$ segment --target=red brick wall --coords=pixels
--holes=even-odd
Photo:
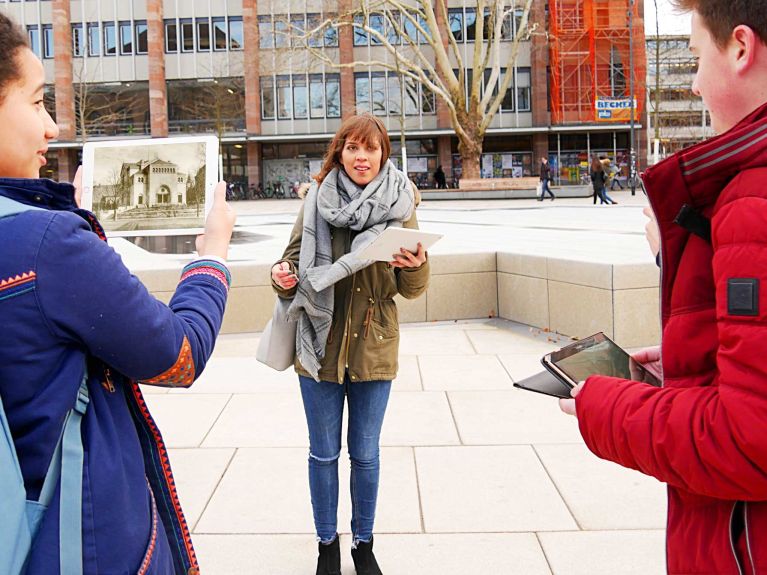
[[[151,132],[152,137],[166,137],[168,133],[167,92],[165,71],[164,44],[163,0],[147,0],[148,46],[149,70],[149,93]]]
[[[356,113],[356,95],[354,81],[354,71],[350,68],[342,68],[340,71],[342,119],[344,120]],[[341,64],[354,62],[353,30],[352,26],[342,26],[339,30],[339,44],[340,62]],[[352,9],[353,5],[352,0],[338,0],[338,9],[340,14],[348,13]]]
[[[245,107],[246,111],[246,133],[251,134],[261,134],[260,86],[259,36],[257,16],[257,0],[243,0],[244,52]],[[248,150],[249,163],[251,154],[249,145]]]
[[[52,0],[53,16],[54,50],[55,58],[55,94],[56,118],[60,133],[59,140],[72,141],[76,139],[75,108],[73,79],[71,17],[69,0]]]

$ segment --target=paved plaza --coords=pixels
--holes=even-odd
[[[556,400],[512,388],[513,382],[540,370],[540,356],[568,342],[567,338],[503,320],[485,319],[402,325],[399,377],[395,380],[382,435],[382,465],[375,547],[383,572],[389,575],[659,575],[664,572],[665,488],[656,480],[597,459],[584,447],[575,420],[559,412]],[[254,360],[259,333],[222,336],[204,373],[190,390],[147,389],[147,399],[168,444],[179,490],[204,575],[264,574],[271,575],[313,575],[316,555],[307,474],[308,438],[297,379],[292,369],[279,374]],[[495,250],[501,244],[526,253],[610,262],[651,262],[643,236],[643,196],[617,192],[618,206],[593,206],[589,198],[540,203],[533,200],[466,202],[425,202],[418,214],[423,228],[447,233],[434,252]],[[284,246],[300,202],[283,200],[237,204],[238,229],[263,235],[263,242],[233,245],[232,260],[275,261]],[[341,489],[338,530],[342,533],[343,574],[354,574],[349,550],[348,456],[344,450],[340,459]]]

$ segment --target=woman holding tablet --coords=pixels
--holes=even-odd
[[[340,553],[337,529],[338,475],[344,402],[348,401],[349,419],[347,442],[351,462],[352,556],[358,575],[378,575],[382,573],[373,554],[373,529],[379,480],[379,438],[392,382],[398,367],[399,328],[394,295],[415,299],[425,291],[429,277],[429,265],[422,245],[415,254],[403,249],[388,262],[373,262],[359,258],[358,253],[388,226],[418,227],[415,213],[416,191],[408,178],[389,161],[390,141],[383,123],[367,113],[347,119],[330,142],[321,171],[309,189],[283,256],[272,268],[272,284],[279,297],[293,300],[287,314],[298,321],[295,367],[298,374],[310,438],[309,479],[315,527],[319,545],[317,575],[340,574]]]
[[[211,354],[222,320],[230,282],[225,261],[235,217],[225,201],[225,184],[221,182],[197,248],[202,257],[185,266],[169,306],[155,299],[122,263],[119,255],[106,243],[103,230],[93,214],[79,208],[74,186],[38,178],[49,143],[59,132],[44,106],[44,65],[29,47],[25,32],[0,13],[0,197],[0,397],[3,409],[0,451],[3,518],[0,524],[0,572],[32,575],[130,573],[162,574],[199,572],[187,524],[179,504],[165,446],[137,383],[169,387],[188,387],[202,371]]]

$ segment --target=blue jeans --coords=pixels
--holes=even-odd
[[[347,374],[343,384],[323,381],[317,382],[311,378],[299,376],[301,392],[309,431],[310,451],[308,463],[311,498],[316,532],[319,540],[326,543],[332,541],[337,532],[337,514],[339,486],[338,473],[338,461],[340,457],[344,399],[348,397],[349,415],[347,442],[351,465],[350,487],[352,506],[352,516],[351,527],[354,544],[360,541],[368,542],[372,539],[380,472],[379,445],[380,434],[391,388],[391,381],[350,382]]]

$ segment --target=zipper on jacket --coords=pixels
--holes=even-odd
[[[346,325],[345,332],[345,336],[346,340],[344,361],[345,367],[348,371],[349,366],[348,363],[349,350],[351,337],[351,328],[352,330],[351,322],[353,302],[354,296],[353,297],[356,280],[356,272],[352,277],[352,286],[350,298],[349,307],[345,324]]]
[[[103,371],[104,376],[104,380],[101,385],[110,393],[115,393],[115,387],[111,379],[111,370],[108,368],[104,368]]]
[[[371,322],[372,324],[372,319],[374,312],[374,307],[375,301],[373,298],[369,298],[369,305],[363,325],[364,327],[363,339],[367,339],[369,332]]]
[[[744,502],[744,525],[745,531],[746,543],[748,558],[750,562],[753,575],[758,575],[752,554],[750,543],[750,539],[748,517],[748,502]]]
[[[735,543],[733,539],[733,532],[732,528],[736,510],[739,502],[735,502],[733,505],[730,516],[730,519],[728,528],[731,551],[737,567],[739,575],[744,575],[743,569],[735,548]]]

